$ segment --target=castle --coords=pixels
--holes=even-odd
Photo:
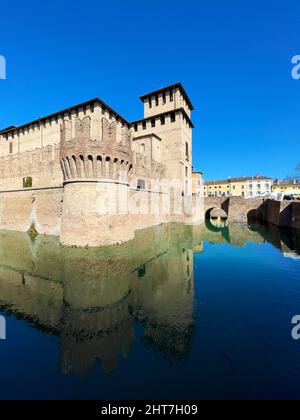
[[[191,118],[193,106],[181,82],[141,96],[144,107],[144,118],[133,122],[129,122],[98,98],[71,107],[20,126],[13,126],[0,131],[0,229],[26,231],[33,227],[38,233],[59,236],[62,244],[78,246],[97,246],[117,244],[133,239],[135,230],[170,222],[201,223],[204,217],[201,198],[192,195],[192,131],[194,127]]]

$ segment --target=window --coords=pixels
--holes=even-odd
[[[242,195],[242,197],[245,197],[245,192],[243,190]]]
[[[251,190],[253,189],[253,185],[251,183],[249,186],[250,191]]]
[[[13,152],[13,144],[11,141],[9,144],[9,153],[12,154]]]
[[[155,98],[156,106],[160,105],[159,104],[159,98],[157,94]]]
[[[173,102],[174,98],[173,95],[173,91],[170,91],[170,102]]]
[[[234,191],[236,188],[236,186],[234,184],[232,188],[233,188]]]
[[[166,94],[164,91],[163,96],[163,104],[166,104]]]
[[[140,146],[141,155],[142,154],[146,153],[145,152],[145,145],[143,142]]]
[[[186,160],[189,160],[189,146],[187,142],[186,141],[185,146]]]
[[[137,189],[143,189],[144,191],[145,187],[145,181],[141,179],[138,179],[137,184]]]
[[[149,108],[152,108],[152,100],[150,96],[149,99]]]
[[[243,190],[245,188],[243,184],[242,187]]]
[[[138,130],[138,124],[134,124],[134,129],[136,133]]]
[[[143,121],[142,127],[143,125],[143,130],[147,129],[146,128],[146,121]]]
[[[27,178],[23,178],[23,188],[31,188],[32,186],[32,177],[25,177]]]
[[[161,125],[165,125],[165,116],[161,116],[160,120],[161,118]]]
[[[174,112],[172,112],[171,115],[171,123],[174,123],[176,121],[176,117]]]
[[[260,189],[261,188],[261,184],[257,184],[257,189]]]
[[[186,173],[186,177],[188,177],[188,167],[187,166],[185,171]]]
[[[151,126],[154,127],[155,127],[156,124],[155,119],[154,117],[152,120],[151,118]]]
[[[249,196],[253,197],[251,196],[253,196],[253,192],[251,192],[253,191],[249,192]]]

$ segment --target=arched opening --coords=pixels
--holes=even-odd
[[[118,179],[119,162],[118,158],[115,158],[113,164],[113,179]]]
[[[63,174],[64,180],[68,179],[67,178],[67,175],[66,170],[65,163],[64,159],[61,159],[61,166]]]
[[[105,164],[105,178],[110,178],[111,176],[111,159],[110,157],[106,157]]]
[[[223,209],[215,207],[207,210],[205,214],[205,219],[211,223],[214,226],[218,228],[224,228],[228,226],[228,215]]]
[[[72,158],[70,160],[69,157],[67,157],[67,160],[71,175],[72,178],[75,178],[76,176],[76,167]]]
[[[261,211],[258,209],[251,209],[247,214],[247,220],[249,225],[256,225],[261,224],[263,220],[263,216]]]
[[[65,161],[67,174],[69,179],[73,178],[72,177],[71,169],[70,164],[68,157],[67,156]]]
[[[73,155],[71,159],[72,159],[74,169],[75,177],[79,176],[78,175],[78,170],[77,166],[76,157]]]
[[[84,178],[85,176],[85,164],[84,157],[85,156],[81,155],[79,157],[79,168],[78,168],[79,170],[80,178]]]
[[[97,178],[100,179],[102,176],[102,158],[101,156],[97,156],[97,160],[96,167]]]
[[[87,177],[89,178],[93,178],[94,176],[94,170],[93,157],[92,155],[88,155],[87,164]]]

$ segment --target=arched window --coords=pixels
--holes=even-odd
[[[141,154],[144,154],[145,152],[145,145],[143,142],[140,146]]]

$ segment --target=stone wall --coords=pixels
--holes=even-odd
[[[39,148],[22,153],[0,158],[0,191],[6,191],[23,189],[23,179],[30,176],[32,179],[32,188],[45,188],[61,186],[63,181],[63,175],[60,164],[59,157],[59,145],[48,145],[47,147]]]
[[[58,187],[49,189],[35,189],[6,192],[0,193],[0,229],[24,232],[28,231],[33,225],[39,233],[59,236],[60,232],[61,217],[63,194],[63,189]]]

